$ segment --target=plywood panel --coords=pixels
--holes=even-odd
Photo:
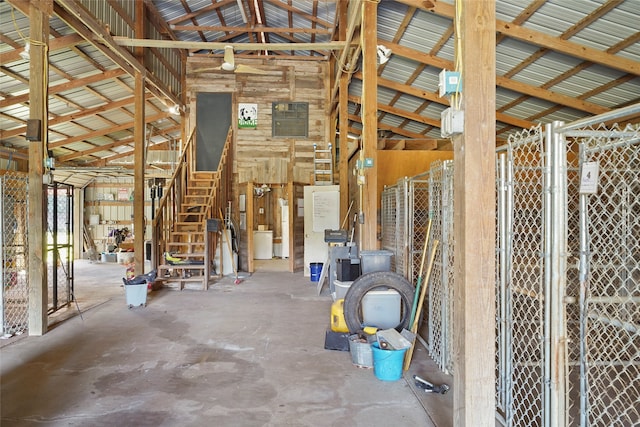
[[[448,160],[453,159],[453,151],[413,151],[385,150],[379,150],[377,171],[378,177],[378,190],[380,195],[385,185],[393,185],[401,178],[414,176],[429,170],[431,163],[437,160]]]

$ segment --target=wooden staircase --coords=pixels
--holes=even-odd
[[[208,218],[215,218],[216,214],[212,209],[217,187],[219,183],[219,174],[212,172],[193,172],[189,178],[185,192],[168,240],[165,245],[165,253],[169,253],[172,259],[178,258],[182,261],[168,262],[163,254],[162,263],[158,267],[158,281],[162,282],[164,286],[178,290],[187,289],[197,289],[206,290],[211,279],[212,265],[212,245],[206,225]]]

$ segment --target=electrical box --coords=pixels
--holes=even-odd
[[[459,72],[452,71],[442,70],[439,75],[439,96],[442,97],[456,93],[462,93],[462,84],[461,77]]]
[[[464,128],[464,112],[461,110],[455,110],[451,107],[442,111],[441,116],[441,135],[443,138],[447,138],[453,135],[459,134],[463,132]]]

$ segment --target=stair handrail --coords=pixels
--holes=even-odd
[[[163,252],[170,235],[173,225],[176,220],[179,209],[183,196],[187,181],[193,167],[191,163],[194,156],[191,156],[191,151],[195,145],[193,142],[196,134],[196,127],[194,127],[185,144],[178,159],[177,165],[168,184],[164,187],[164,193],[156,209],[155,216],[152,222],[152,253],[151,257],[152,269],[156,269],[161,262],[163,256]]]
[[[208,218],[218,218],[220,210],[224,208],[223,204],[228,200],[231,193],[230,188],[232,184],[231,175],[232,177],[231,156],[231,146],[233,139],[233,129],[231,126],[228,131],[224,146],[222,151],[218,168],[215,172],[213,178],[215,183],[210,190],[204,222]],[[206,230],[206,222],[203,229]]]

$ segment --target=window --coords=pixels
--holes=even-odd
[[[274,102],[272,105],[272,137],[308,137],[308,103],[300,102]]]

